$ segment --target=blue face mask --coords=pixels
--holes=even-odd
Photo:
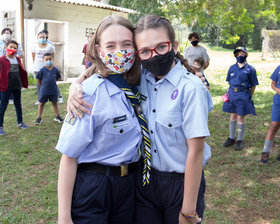
[[[42,44],[46,43],[46,39],[44,38],[40,38],[36,41],[38,41],[38,43]]]
[[[45,66],[50,67],[53,65],[53,61],[45,61],[44,64],[45,62]]]
[[[245,61],[246,61],[247,56],[239,56],[237,57],[236,58],[237,62],[242,63]]]

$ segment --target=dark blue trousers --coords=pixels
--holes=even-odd
[[[182,206],[184,186],[184,174],[155,171],[153,168],[151,173],[150,184],[144,187],[142,185],[142,167],[140,167],[137,172],[136,196],[135,207],[135,216],[133,224],[178,224],[178,219],[180,210]],[[205,183],[204,172],[203,172],[198,196],[197,205],[197,210],[198,216],[202,218],[205,208],[205,202],[204,197],[206,184]]]
[[[93,171],[78,169],[73,192],[72,205],[71,213],[73,222],[76,224],[133,224],[133,220],[135,201],[135,189],[136,171],[124,177],[99,174]]]
[[[21,91],[20,89],[16,89],[14,90],[9,90],[5,92],[1,92],[1,96],[0,111],[0,127],[3,127],[4,119],[4,115],[7,108],[9,102],[10,96],[12,93],[14,96],[14,104],[16,112],[17,118],[17,122],[18,124],[22,123],[22,114],[21,97]]]

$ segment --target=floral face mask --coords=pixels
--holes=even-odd
[[[113,53],[104,53],[102,50],[99,55],[102,61],[109,70],[115,73],[122,74],[120,73],[124,73],[130,70],[134,63],[135,59],[135,50],[133,49],[129,49],[125,50],[120,50]]]

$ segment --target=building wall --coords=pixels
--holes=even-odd
[[[62,30],[57,28],[56,32],[65,32],[64,45],[64,70],[68,75],[68,77],[80,75],[84,68],[81,64],[83,56],[82,51],[84,44],[87,42],[86,31],[87,28],[96,28],[97,26],[104,17],[113,14],[117,14],[122,16],[126,18],[128,17],[127,13],[118,12],[110,10],[99,8],[64,3],[56,2],[48,0],[33,0],[33,7],[31,11],[28,10],[28,6],[25,2],[25,8],[24,15],[25,19],[30,20],[36,20],[56,22],[62,22],[67,26]],[[50,32],[54,32],[54,29],[51,29]]]
[[[21,43],[21,37],[20,32],[21,34],[20,19],[20,7],[19,0],[10,0],[8,1],[0,0],[1,1],[0,6],[0,32],[5,28],[3,25],[3,19],[2,17],[4,12],[9,11],[14,11],[15,13],[16,19],[15,30],[13,34],[14,35],[13,38],[14,39],[18,42]]]

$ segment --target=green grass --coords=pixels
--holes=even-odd
[[[212,146],[212,157],[205,169],[207,184],[206,199],[205,224],[241,224],[245,223],[256,224],[263,223],[280,224],[280,179],[279,175],[280,163],[275,160],[280,145],[279,134],[277,134],[269,165],[260,165],[259,161],[270,118],[273,93],[270,88],[269,74],[258,74],[260,84],[257,88],[254,98],[256,109],[258,116],[248,116],[246,120],[245,149],[239,152],[234,151],[233,148],[222,148],[222,144],[228,136],[229,115],[221,112],[222,104],[221,96],[226,92],[227,86],[225,82],[226,71],[220,72],[206,73],[207,77],[211,85],[211,92],[214,103],[214,108],[209,117],[209,128],[212,136],[206,140]],[[43,123],[39,126],[32,125],[36,119],[37,107],[33,105],[36,99],[35,89],[22,91],[23,111],[24,120],[31,128],[27,130],[21,130],[16,127],[16,119],[14,107],[9,105],[5,118],[5,126],[6,136],[0,136],[0,223],[26,223],[30,224],[45,223],[56,223],[57,211],[57,176],[60,154],[54,149],[58,138],[61,125],[53,121],[54,113],[50,103],[46,105],[43,115]],[[68,93],[68,84],[64,84],[59,87],[65,100]],[[65,117],[66,104],[59,104],[61,115]]]

